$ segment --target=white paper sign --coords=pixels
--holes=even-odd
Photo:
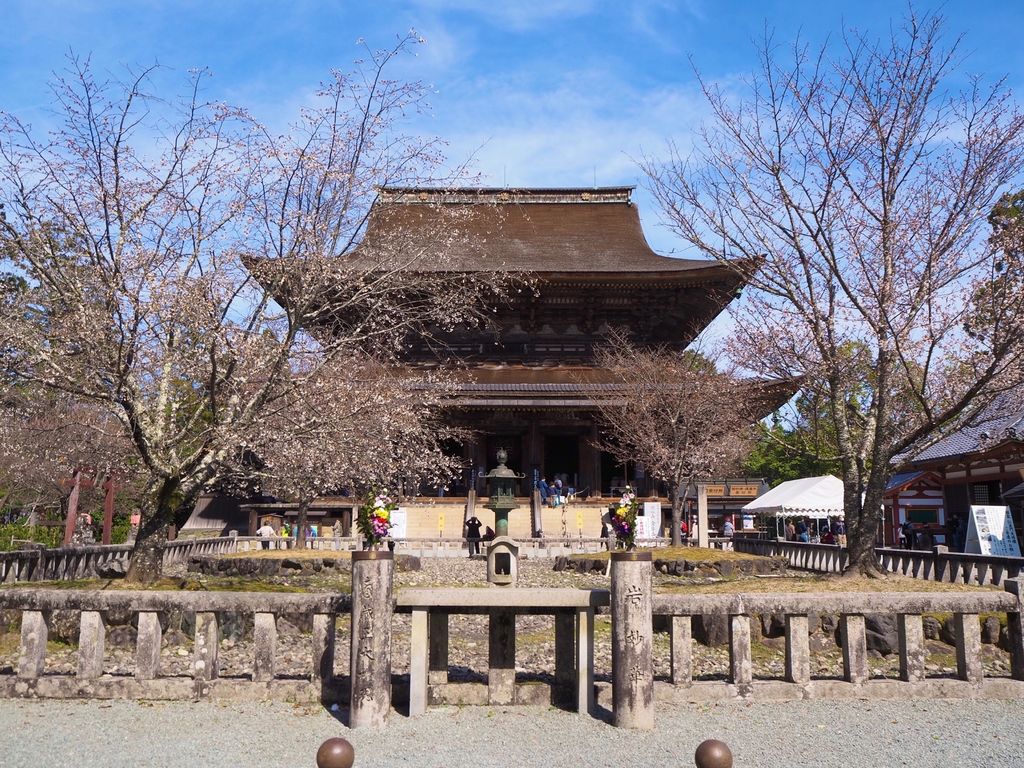
[[[1021,557],[1019,544],[1008,508],[1004,506],[980,505],[972,505],[970,509],[971,513],[965,547],[965,552],[985,555],[1015,557]]]
[[[654,538],[658,536],[661,529],[662,521],[662,510],[660,502],[644,502],[641,514],[637,515],[637,537],[643,539]]]
[[[389,536],[393,538],[400,539],[407,538],[407,527],[408,517],[407,510],[403,508],[397,508],[391,512],[391,526]]]

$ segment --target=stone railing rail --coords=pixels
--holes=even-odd
[[[881,570],[918,579],[983,586],[1003,586],[1006,580],[1018,578],[1024,570],[1024,558],[990,556],[951,552],[945,546],[939,545],[929,550],[907,550],[888,548],[875,548]],[[848,565],[848,552],[835,545],[828,545],[758,539],[742,539],[735,542],[735,550],[748,553],[786,558],[790,567],[825,573],[841,573]]]
[[[0,590],[0,609],[21,611],[21,647],[15,675],[0,675],[0,696],[56,698],[229,699],[263,694],[267,698],[314,701],[337,699],[333,676],[335,621],[338,613],[349,610],[349,595],[331,594],[57,590],[47,589]],[[227,612],[254,615],[254,672],[249,679],[219,679],[218,653],[220,646],[219,615]],[[313,614],[308,678],[283,679],[276,676],[277,616],[296,613]],[[196,613],[191,677],[161,676],[161,614],[173,611]],[[71,675],[44,674],[50,618],[52,611],[80,611],[77,674]],[[104,675],[105,615],[112,611],[131,613],[137,628],[135,671],[133,677]]]

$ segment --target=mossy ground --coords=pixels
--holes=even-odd
[[[891,576],[885,579],[831,575],[808,575],[785,577],[738,577],[720,581],[687,583],[662,582],[656,585],[656,591],[669,594],[684,593],[734,594],[743,593],[774,593],[778,592],[797,593],[860,592],[882,593],[887,592],[975,592],[986,588],[921,580],[899,576]]]
[[[759,560],[761,556],[732,551],[688,546],[679,547],[637,548],[636,552],[650,552],[655,560],[685,560],[691,562],[710,562]],[[571,559],[607,560],[610,552],[604,551],[603,552],[569,555]]]

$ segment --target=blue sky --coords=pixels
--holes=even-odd
[[[881,32],[904,12],[905,3],[868,0],[853,2],[806,1],[619,0],[428,0],[349,2],[207,0],[203,1],[0,0],[0,108],[27,116],[42,115],[48,103],[47,81],[69,51],[91,56],[96,67],[118,73],[123,65],[161,64],[181,72],[193,67],[211,68],[210,96],[243,105],[268,122],[292,116],[331,68],[347,69],[360,54],[359,37],[374,47],[386,46],[412,27],[427,40],[416,56],[403,59],[392,73],[432,84],[431,114],[417,118],[411,129],[446,139],[454,162],[472,155],[485,183],[546,186],[643,184],[635,159],[641,155],[660,156],[669,137],[684,146],[705,115],[691,67],[691,58],[706,76],[729,81],[756,67],[753,40],[769,25],[781,43],[800,35],[816,43],[848,26]],[[965,33],[966,70],[991,76],[1008,73],[1017,92],[1024,86],[1024,47],[1018,42],[1024,14],[1018,3],[954,0],[941,5],[951,35]],[[650,240],[661,253],[673,252],[680,244],[658,224],[658,213],[642,189],[637,196]],[[919,11],[936,6],[917,2]]]

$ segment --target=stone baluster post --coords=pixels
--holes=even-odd
[[[692,684],[692,619],[690,615],[671,616],[670,634],[671,670],[671,682],[675,685],[681,685],[688,686]]]
[[[809,625],[808,616],[803,614],[787,614],[785,621],[785,680],[801,685],[808,685],[811,679],[810,674]]]
[[[277,650],[277,641],[278,637],[275,614],[266,612],[256,612],[254,616],[254,664],[253,681],[258,682],[266,682],[274,679]]]
[[[488,702],[493,705],[509,705],[515,703],[515,671],[516,639],[515,635],[516,617],[514,610],[503,608],[492,608],[489,615],[488,692]]]
[[[652,609],[652,565],[650,552],[611,552],[612,665],[613,669],[613,721],[615,726],[651,731],[654,726],[653,670],[652,659],[653,624]]]
[[[149,680],[157,678],[159,674],[162,631],[158,614],[152,611],[139,611],[138,616],[138,627],[136,643],[136,664],[135,677],[140,680]]]
[[[980,632],[979,614],[956,612],[954,616],[958,678],[975,683],[980,683],[983,679],[982,656],[982,646]]]
[[[21,646],[17,673],[20,678],[37,678],[43,675],[48,637],[48,617],[44,612],[33,610],[24,610],[22,614],[21,635]]]
[[[919,682],[925,680],[925,669],[927,653],[923,631],[922,618],[919,614],[909,614],[899,613],[898,618],[898,638],[900,661],[900,679],[909,682]]]
[[[859,614],[843,614],[840,623],[840,628],[843,650],[845,679],[849,682],[856,684],[862,684],[868,679],[869,673],[867,661],[866,632],[864,616]]]
[[[1024,598],[1024,583],[1019,579],[1007,579],[1004,583],[1004,589],[1017,597],[1018,603],[1018,610],[1007,613],[1008,623],[1007,627],[1011,658],[1011,675],[1013,679],[1024,680],[1024,606],[1022,602]]]
[[[80,620],[79,646],[78,657],[78,677],[82,679],[95,679],[102,675],[105,646],[105,627],[101,613],[97,611],[82,610]]]
[[[350,704],[350,727],[383,727],[387,723],[391,708],[391,629],[393,608],[392,595],[394,561],[392,552],[369,550],[352,553],[352,602],[350,671],[351,681]]]

